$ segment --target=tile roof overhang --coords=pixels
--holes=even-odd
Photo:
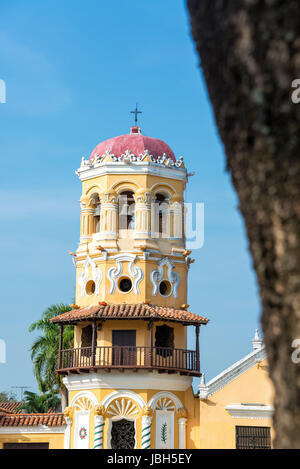
[[[14,414],[23,412],[20,410],[18,410],[23,403],[22,401],[0,401],[0,412],[3,413],[5,413],[3,412],[10,414],[10,413]]]
[[[185,325],[205,325],[208,323],[208,319],[186,310],[179,310],[169,307],[145,304],[109,304],[103,305],[91,306],[72,310],[61,315],[55,317],[50,320],[52,323],[65,324],[75,324],[80,321],[99,320],[126,319],[159,320],[174,322],[179,322]]]
[[[61,426],[65,425],[64,414],[62,413],[50,413],[46,414],[13,414],[0,415],[0,427],[10,427],[33,426],[37,426],[42,425],[52,427],[57,426]]]

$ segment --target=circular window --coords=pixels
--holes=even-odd
[[[168,296],[170,295],[172,290],[171,283],[169,281],[165,280],[164,280],[160,283],[159,287],[159,291],[162,296]]]
[[[95,292],[95,282],[93,280],[89,280],[86,285],[86,293],[89,295],[93,295]]]
[[[124,277],[120,279],[119,283],[119,287],[120,291],[124,292],[125,293],[129,292],[132,288],[132,282],[130,278]]]

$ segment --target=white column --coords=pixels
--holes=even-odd
[[[182,206],[180,203],[174,203],[172,207],[173,217],[173,229],[172,238],[177,239],[182,239],[183,237],[183,229],[182,231],[183,224],[183,220],[182,213],[183,215]]]
[[[95,415],[95,422],[94,441],[94,449],[103,449],[103,437],[104,423],[104,419],[102,415]]]
[[[148,415],[144,415],[143,417],[142,415],[142,449],[150,449],[151,447],[151,433],[152,417]]]
[[[180,418],[178,419],[179,431],[179,449],[186,449],[186,430],[187,418]]]
[[[64,449],[70,449],[70,442],[71,430],[72,418],[68,417],[65,417],[66,424],[67,424],[64,435]]]

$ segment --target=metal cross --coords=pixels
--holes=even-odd
[[[138,114],[142,114],[142,111],[139,111],[138,108],[138,103],[136,103],[136,107],[135,110],[131,111],[130,112],[130,113],[135,114],[135,125],[137,125],[138,119]]]

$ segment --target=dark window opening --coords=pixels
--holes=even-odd
[[[132,287],[132,280],[126,277],[121,279],[120,278],[119,284],[119,288],[122,292],[126,293],[130,291]]]
[[[125,419],[120,420],[112,422],[111,437],[111,449],[135,449],[135,428],[134,421],[129,421]]]
[[[171,356],[173,354],[173,350],[169,349],[174,349],[174,329],[168,326],[164,325],[162,326],[157,326],[156,329],[155,336],[155,340],[156,354],[165,357]]]
[[[93,204],[94,210],[93,223],[94,221],[93,232],[96,233],[100,231],[100,222],[101,204],[100,199],[98,195],[99,194],[93,194],[92,197]]]
[[[169,281],[164,280],[164,281],[161,282],[159,286],[159,291],[162,296],[169,296],[171,292],[172,288],[172,287]]]
[[[125,191],[120,194],[119,203],[119,229],[131,230],[135,230],[135,206],[134,193],[131,191]]]
[[[92,352],[91,347],[92,345],[92,341],[93,331],[92,326],[87,326],[82,329],[81,338],[81,347],[84,349],[81,351],[81,355],[87,357],[91,357]],[[87,348],[88,347],[89,347],[91,348]]]
[[[49,443],[45,443],[41,442],[42,443],[4,443],[3,449],[5,450],[14,449],[12,450],[21,449],[49,449]]]
[[[236,426],[236,449],[271,449],[271,434],[270,427],[266,427]]]
[[[113,365],[119,366],[131,366],[136,365],[137,358],[136,349],[136,330],[112,330],[112,338],[113,352],[112,359]]]
[[[158,231],[159,235],[162,235],[162,237],[166,237],[169,235],[165,232],[167,231],[166,220],[166,210],[168,206],[167,199],[163,194],[156,194],[155,199],[155,206],[157,211],[158,209],[158,215],[157,213],[158,218],[156,223],[159,225],[155,227],[155,231]]]

